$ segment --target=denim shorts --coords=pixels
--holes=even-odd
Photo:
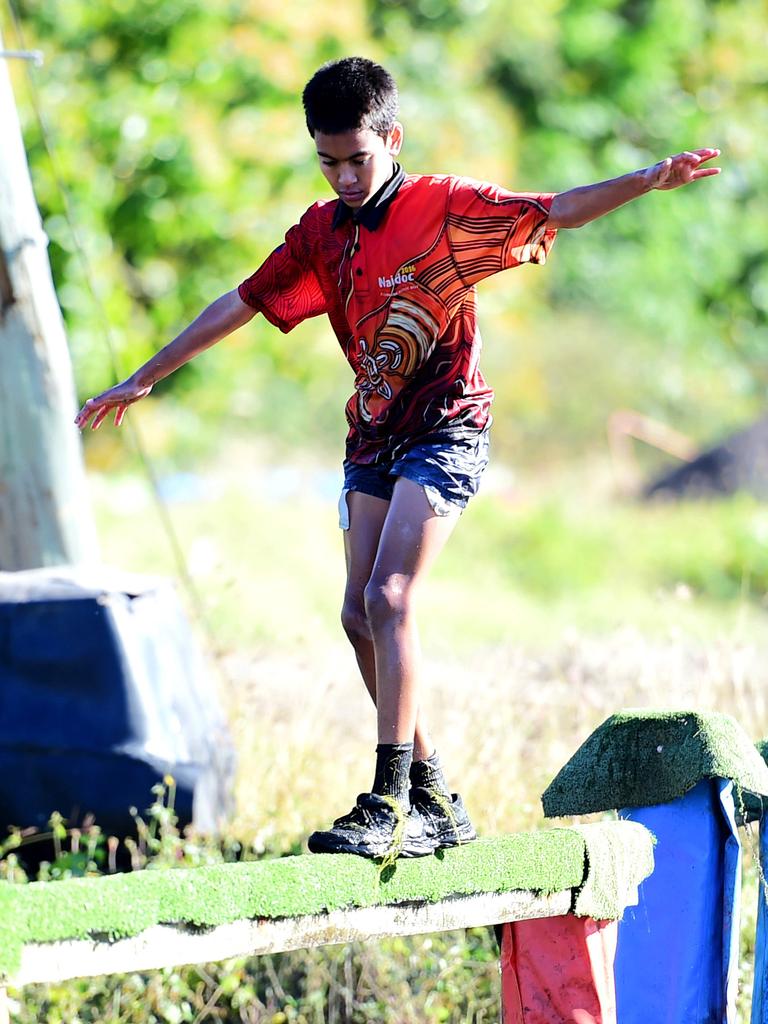
[[[344,483],[339,503],[339,524],[342,529],[349,529],[349,514],[346,496],[349,491],[358,491],[390,502],[397,477],[404,477],[421,485],[434,512],[442,517],[465,508],[469,499],[477,493],[482,475],[488,463],[489,445],[489,426],[483,431],[467,439],[430,442],[415,445],[392,461],[379,464],[358,464],[346,459],[344,463]]]

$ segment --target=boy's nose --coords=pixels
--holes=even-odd
[[[339,177],[339,184],[343,186],[346,185],[351,185],[356,183],[357,177],[353,168],[349,167],[344,167],[340,170]]]

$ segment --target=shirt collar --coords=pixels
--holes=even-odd
[[[372,231],[377,230],[389,206],[397,194],[405,178],[405,173],[400,163],[394,162],[394,167],[392,175],[370,199],[358,210],[354,210],[339,198],[333,218],[332,227],[334,230],[350,218]]]

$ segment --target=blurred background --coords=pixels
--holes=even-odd
[[[480,0],[392,0],[386,3],[221,2],[205,5],[187,0],[121,0],[112,4],[15,0],[27,44],[44,49],[47,63],[34,76],[58,165],[124,374],[148,357],[207,303],[251,273],[313,199],[329,195],[304,124],[298,95],[319,63],[350,52],[367,54],[390,67],[400,84],[406,139],[402,162],[412,172],[449,171],[481,177],[523,190],[562,190],[642,167],[682,148],[720,146],[723,176],[680,193],[654,195],[580,231],[562,233],[547,269],[527,268],[486,283],[482,303],[487,369],[497,391],[495,457],[524,470],[550,468],[604,454],[606,419],[614,408],[629,404],[706,443],[761,413],[768,370],[763,354],[768,301],[765,135],[767,123],[765,46],[768,18],[762,3],[694,0],[554,0],[531,5]],[[350,375],[323,320],[310,323],[287,339],[260,320],[168,381],[146,415],[146,438],[156,456],[191,463],[217,450],[225,436],[258,434],[270,449],[338,460]],[[15,68],[28,149],[82,398],[113,383],[100,318],[87,286],[20,68]],[[104,430],[87,452],[93,469],[116,468],[126,459],[120,439]],[[7,44],[14,45],[14,24],[5,16]]]
[[[330,196],[301,116],[300,89],[322,61],[357,52],[385,63],[400,83],[406,171],[463,173],[525,191],[559,191],[633,170],[686,148],[721,147],[721,175],[676,192],[654,193],[581,230],[561,232],[546,268],[524,267],[485,282],[479,291],[485,374],[495,388],[492,467],[422,595],[426,696],[445,761],[484,832],[542,825],[538,794],[591,729],[620,706],[689,706],[732,712],[757,740],[768,731],[765,658],[768,515],[759,483],[731,494],[647,503],[642,486],[763,417],[768,373],[767,45],[768,12],[760,0],[401,0],[343,3],[258,0],[14,0],[0,15],[6,45],[41,48],[46,58],[41,69],[11,68],[81,401],[134,370],[212,300],[250,275],[312,201]],[[106,425],[83,439],[104,561],[130,570],[176,576],[204,647],[219,665],[240,759],[235,833],[257,851],[297,851],[308,831],[344,811],[369,783],[375,721],[338,622],[343,584],[343,551],[335,516],[351,373],[324,318],[310,321],[286,337],[259,318],[162,383],[127,416],[142,438],[143,458],[131,431]],[[493,959],[485,938],[469,938],[450,954],[411,953],[412,973],[360,952],[372,981],[359,1002],[342,999],[343,975],[308,954],[303,986],[325,992],[323,1007],[339,1005],[337,1020],[493,1020]],[[321,1007],[284,998],[267,978],[269,1014],[232,1020],[323,1020]],[[457,957],[469,974],[440,988]],[[174,536],[184,554],[186,577],[173,550]]]

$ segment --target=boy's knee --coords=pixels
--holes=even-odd
[[[370,579],[364,593],[365,612],[367,621],[372,631],[403,619],[407,614],[409,607],[409,596],[407,588],[401,579],[394,577],[390,577],[384,580]]]
[[[363,639],[370,640],[370,631],[366,615],[365,607],[362,599],[346,597],[341,612],[341,620],[343,628],[350,641],[354,644],[356,640]]]

